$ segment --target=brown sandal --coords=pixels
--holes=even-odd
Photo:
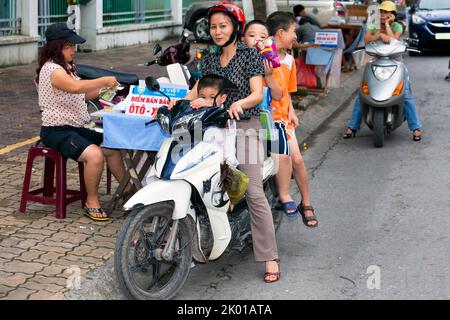
[[[314,213],[314,208],[310,205],[305,206],[300,203],[300,204],[298,207],[298,209],[302,217],[303,222],[307,227],[314,228],[318,226],[318,222],[317,218]],[[307,216],[305,215],[305,211],[309,211],[308,210],[313,212],[312,216]],[[316,223],[312,225],[307,222],[313,221],[317,222]]]
[[[281,276],[280,264],[280,260],[278,259],[274,259],[273,261],[277,262],[278,267],[278,271],[276,272],[267,272],[267,270],[264,274],[264,282],[267,283],[271,283],[275,282],[279,280]],[[270,280],[269,276],[275,276],[275,278],[274,280]]]

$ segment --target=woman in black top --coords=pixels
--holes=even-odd
[[[240,164],[239,168],[251,179],[246,194],[246,200],[250,211],[254,253],[256,261],[265,262],[264,282],[276,282],[280,277],[280,272],[278,254],[272,212],[264,193],[262,179],[263,147],[259,137],[260,124],[258,104],[263,100],[263,88],[262,81],[264,73],[264,66],[260,55],[254,48],[250,48],[239,42],[245,23],[245,18],[240,8],[228,3],[220,3],[210,8],[208,14],[211,37],[216,45],[220,48],[219,52],[212,53],[203,57],[202,74],[215,74],[228,79],[236,85],[237,89],[233,89],[227,92],[228,96],[225,106],[228,110],[231,119],[240,120],[241,115],[250,116],[250,120],[237,121],[237,158]],[[198,108],[209,106],[205,100],[197,97],[197,83],[185,98],[191,101],[191,108]]]

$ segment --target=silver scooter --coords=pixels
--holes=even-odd
[[[385,136],[399,127],[406,120],[403,112],[406,82],[410,80],[405,77],[405,67],[401,58],[407,51],[418,51],[407,47],[405,43],[398,40],[392,39],[388,45],[379,40],[365,45],[365,51],[368,55],[373,56],[374,60],[366,64],[361,85],[359,94],[363,119],[367,125],[374,133],[374,143],[375,147],[383,147]]]

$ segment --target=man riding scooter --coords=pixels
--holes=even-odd
[[[397,10],[395,4],[391,1],[383,1],[379,7],[380,13],[380,26],[379,30],[375,24],[369,24],[365,36],[365,42],[368,43],[378,41],[388,44],[392,41],[399,40],[403,30],[401,24],[395,21]],[[421,125],[415,102],[411,91],[408,71],[404,65],[404,76],[405,90],[404,107],[403,111],[413,136],[413,141],[420,141],[422,136]],[[356,131],[359,130],[362,118],[361,100],[359,95],[355,101],[350,121],[349,121],[347,129],[343,136],[344,140],[356,136]]]

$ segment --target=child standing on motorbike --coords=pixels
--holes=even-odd
[[[296,32],[295,34],[296,22],[292,15],[286,12],[273,12],[267,19],[267,25],[270,36],[273,36],[277,46],[278,55],[281,63],[280,70],[281,76],[277,78],[282,88],[282,96],[279,100],[273,99],[271,105],[273,109],[275,126],[278,131],[278,144],[271,145],[270,150],[272,154],[278,159],[279,167],[276,177],[280,198],[285,214],[289,216],[297,216],[300,212],[304,224],[308,227],[317,227],[318,223],[314,210],[310,203],[310,195],[307,171],[298,144],[295,134],[295,129],[299,123],[292,104],[290,93],[297,90],[296,70],[294,59],[291,55],[286,53],[284,50],[291,50],[293,44],[296,40]],[[294,177],[301,194],[302,199],[300,204],[296,206],[289,192],[292,170],[294,173]]]
[[[380,15],[381,27],[378,31],[376,25],[369,25],[365,35],[365,41],[366,43],[380,40],[387,44],[393,39],[399,40],[403,30],[401,25],[397,22],[395,20],[397,10],[395,4],[391,1],[383,1],[380,6]],[[422,136],[421,125],[415,102],[411,91],[408,71],[405,65],[405,93],[404,112],[409,128],[412,132],[413,136],[413,141],[420,141]],[[360,125],[362,120],[362,115],[360,99],[358,95],[355,101],[353,108],[352,115],[346,131],[343,136],[344,140],[356,136],[356,131],[360,129]]]
[[[251,120],[237,121],[237,157],[240,164],[239,168],[251,179],[246,193],[246,198],[251,218],[251,224],[254,254],[256,261],[265,262],[265,268],[264,281],[270,283],[280,279],[280,269],[272,213],[264,192],[262,180],[263,149],[258,132],[261,128],[257,105],[263,100],[263,93],[262,78],[264,74],[264,66],[261,58],[257,51],[242,44],[239,40],[245,26],[245,16],[240,8],[227,2],[220,2],[209,9],[208,16],[211,38],[219,50],[203,57],[202,74],[215,74],[230,80],[237,88],[228,92],[228,97],[224,105],[228,110],[231,119],[240,120],[240,116],[244,114]],[[197,96],[197,83],[185,98],[192,100],[191,107],[196,108],[204,106],[204,99]],[[249,146],[257,146],[256,150]]]

